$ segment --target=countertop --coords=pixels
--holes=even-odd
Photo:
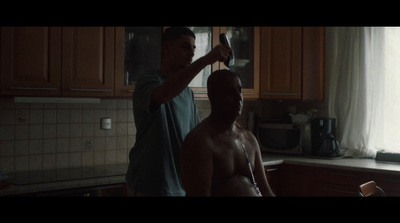
[[[55,170],[49,170],[25,172],[17,172],[7,174],[9,177],[8,181],[13,183],[7,188],[0,189],[0,196],[16,195],[42,192],[56,190],[70,189],[74,188],[102,186],[112,184],[125,183],[125,175],[129,164],[125,163],[123,164],[115,164],[90,167],[70,168]],[[264,165],[294,164],[342,169],[367,171],[377,173],[387,173],[400,175],[400,163],[377,162],[373,159],[339,158],[331,159],[305,156],[281,155],[263,153],[262,157]]]
[[[128,167],[128,163],[124,163],[120,164],[112,164],[86,167],[42,170],[6,173],[8,177],[7,181],[9,184],[7,188],[0,189],[0,196],[14,195],[36,193],[58,190],[87,187],[91,187],[121,183],[125,183],[125,175]]]
[[[385,173],[396,174],[400,175],[400,163],[385,162],[379,161],[375,161],[374,159],[341,157],[342,158],[332,158],[334,159],[319,157],[304,156],[286,155],[280,155],[265,153],[263,153],[262,156],[264,166],[267,165],[273,165],[285,163],[286,164],[295,164],[311,166],[323,167],[327,167],[331,168],[353,170],[359,170],[371,172],[376,173]]]

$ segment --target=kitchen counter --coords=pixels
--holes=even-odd
[[[92,166],[88,167],[56,169],[48,170],[19,172],[7,173],[9,186],[5,187],[3,184],[3,189],[0,189],[0,196],[15,195],[45,192],[47,191],[62,190],[75,188],[92,187],[114,184],[123,183],[125,182],[125,176],[128,166],[127,162],[122,164],[115,164]]]
[[[9,177],[8,181],[11,182],[11,185],[0,190],[0,196],[19,195],[77,188],[90,187],[94,187],[114,184],[125,183],[125,176],[128,166],[127,162],[123,164],[116,164],[77,168],[69,168],[54,170],[50,170],[23,172],[7,173]],[[263,153],[262,157],[264,165],[294,164],[307,166],[322,167],[350,170],[358,170],[376,173],[386,173],[395,174],[400,176],[400,163],[377,162],[373,159],[339,158],[333,159],[288,155],[280,155]]]
[[[383,173],[398,174],[400,177],[400,163],[395,163],[376,161],[373,159],[346,158],[334,158],[332,159],[320,157],[301,156],[289,155],[280,155],[264,153],[262,154],[263,164],[266,165],[275,165],[284,163],[287,164],[294,164],[310,166],[325,167],[340,169],[354,170],[358,170],[376,173]]]

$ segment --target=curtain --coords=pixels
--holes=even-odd
[[[387,94],[391,94],[387,88],[388,70],[387,71],[388,56],[387,33],[385,27],[326,27],[326,72],[328,80],[328,108],[329,116],[336,119],[337,129],[336,136],[340,144],[340,149],[343,155],[351,157],[359,157],[374,158],[377,150],[389,150],[394,148],[390,138],[388,132],[393,124],[388,109],[384,104],[388,102]]]
[[[380,119],[383,119],[379,123],[381,131],[381,137],[377,137],[375,141],[375,147],[386,151],[400,153],[400,102],[399,104],[400,96],[400,27],[387,27],[385,30],[385,73],[383,86],[382,95],[382,102],[380,106],[382,106],[382,114],[378,114]]]

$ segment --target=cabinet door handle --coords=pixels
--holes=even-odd
[[[40,88],[24,87],[9,87],[9,89],[14,90],[39,90],[54,91],[59,89],[57,88]]]
[[[278,168],[271,168],[266,170],[268,171],[266,172],[270,172],[278,170]]]
[[[194,94],[206,94],[209,92],[205,91],[193,91]],[[242,95],[254,95],[257,93],[249,92],[242,92]]]
[[[133,93],[135,91],[131,89],[132,90],[126,90],[130,93]]]
[[[78,91],[93,92],[110,92],[113,90],[105,89],[70,89],[70,91]]]
[[[299,94],[296,93],[262,93],[262,95],[278,95],[291,96],[295,96]]]

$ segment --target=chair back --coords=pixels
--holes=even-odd
[[[385,192],[378,186],[376,184],[374,181],[370,181],[365,183],[359,186],[359,192],[358,192],[360,197],[380,196],[386,196]]]

